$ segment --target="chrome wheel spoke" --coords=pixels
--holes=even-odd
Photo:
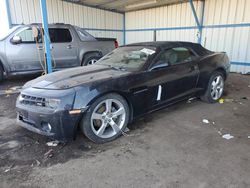
[[[110,125],[114,131],[116,133],[120,132],[120,129],[118,125],[112,120],[109,122]]]
[[[218,99],[219,93],[219,91],[217,90],[215,90],[215,98]]]
[[[112,100],[111,99],[107,99],[105,102],[106,109],[106,113],[111,112],[112,106]]]
[[[221,97],[223,92],[223,88],[220,88],[218,92],[219,92],[219,99]]]
[[[104,132],[107,126],[107,123],[102,123],[101,127],[98,129],[97,134],[99,136],[103,135]]]
[[[216,82],[214,80],[212,83],[212,84],[213,89],[216,85]]]
[[[125,113],[125,109],[122,107],[120,108],[116,111],[112,113],[113,117],[116,117],[121,115]]]

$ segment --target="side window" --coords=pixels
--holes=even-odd
[[[49,32],[50,38],[51,43],[67,43],[72,41],[72,37],[70,32],[69,29],[59,28],[49,28]]]
[[[173,59],[173,54],[174,54],[172,50],[173,49],[169,50],[164,51],[166,52],[161,53],[159,58],[158,61],[159,62],[169,63],[167,64],[171,63],[171,65],[173,61],[176,61],[174,60]]]
[[[193,52],[186,48],[182,47],[177,47],[179,48],[174,48],[167,50],[161,54],[160,59],[165,61],[172,65],[178,64],[191,61],[195,56],[195,54]]]
[[[28,28],[24,30],[17,34],[15,35],[18,36],[21,38],[23,44],[24,43],[35,43],[36,41],[34,37],[33,36],[32,29],[30,28]]]
[[[88,33],[84,30],[79,27],[75,26],[75,28],[81,41],[90,41],[94,40],[94,37]]]
[[[175,63],[179,63],[192,61],[195,56],[193,52],[186,48],[178,47],[180,48],[173,48],[173,50],[177,55],[177,62]]]

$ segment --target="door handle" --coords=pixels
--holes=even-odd
[[[68,49],[72,49],[72,45],[68,45],[67,48]]]

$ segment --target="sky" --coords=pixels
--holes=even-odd
[[[9,28],[8,19],[6,5],[6,1],[4,0],[0,0],[0,38],[7,32]]]

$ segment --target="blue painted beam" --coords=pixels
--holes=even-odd
[[[200,33],[200,37],[198,39],[198,43],[201,44],[202,42],[203,28],[204,19],[205,7],[205,0],[200,3],[202,3],[201,7],[202,6],[201,18],[199,31]]]
[[[212,28],[210,29],[215,28],[237,28],[246,27],[250,27],[250,23],[242,23],[240,24],[225,24],[211,25],[207,25],[203,27],[205,28],[209,28],[207,29]]]
[[[199,27],[195,26],[187,26],[185,27],[174,27],[158,28],[151,28],[135,29],[127,29],[126,32],[133,32],[148,31],[153,31],[157,30],[157,31],[172,30],[183,30],[196,29]]]
[[[125,30],[123,29],[107,29],[93,28],[83,28],[81,29],[92,31],[99,31],[112,32],[122,32]]]
[[[186,30],[191,29],[198,29],[198,27],[196,26],[187,26],[183,27],[179,26],[181,27],[172,27],[156,28],[149,28],[133,29],[127,29],[126,32],[138,32],[147,31],[151,31],[158,30],[156,31],[165,30],[183,30],[188,29]],[[250,23],[244,23],[240,24],[227,24],[211,25],[203,25],[202,28],[208,29],[219,28],[237,28],[250,27]]]
[[[192,11],[194,17],[197,25],[198,27],[199,32],[198,43],[201,43],[202,27],[202,26],[199,20],[194,6],[193,1],[194,0],[189,0],[189,1]],[[202,7],[203,11],[204,11],[204,10]]]
[[[47,69],[47,73],[52,73],[52,68],[51,57],[50,40],[48,26],[47,9],[46,4],[46,0],[40,0],[41,7],[42,19],[42,23],[44,31],[44,37],[45,49]]]
[[[243,62],[231,61],[230,64],[232,65],[245,66],[250,66],[250,62]]]
[[[193,0],[189,0],[193,15],[195,19],[196,23],[198,27],[201,27],[201,25],[196,12],[193,2]]]

